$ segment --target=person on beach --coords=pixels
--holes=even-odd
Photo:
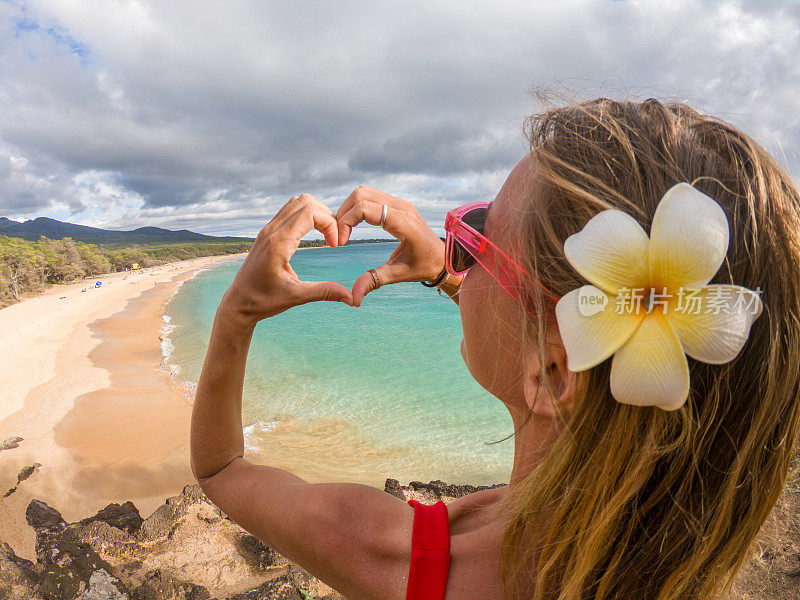
[[[262,230],[218,308],[194,404],[191,428],[191,467],[205,494],[235,522],[351,600],[595,599],[636,600],[709,599],[726,592],[783,489],[797,439],[800,410],[800,194],[788,175],[763,148],[735,127],[681,102],[598,99],[551,107],[525,121],[530,150],[514,168],[492,203],[475,202],[448,212],[444,244],[410,203],[367,186],[358,187],[335,213],[309,194],[292,197]],[[507,407],[514,423],[514,460],[508,485],[429,506],[403,501],[369,485],[309,483],[278,467],[252,464],[243,458],[241,399],[247,352],[256,323],[302,303],[323,300],[360,306],[366,294],[396,282],[425,282],[458,303],[463,328],[462,355],[473,378]],[[301,238],[314,227],[332,248],[344,244],[361,221],[381,227],[401,242],[386,263],[361,275],[350,290],[336,283],[300,281],[288,263]],[[319,336],[347,336],[328,323],[317,324]]]

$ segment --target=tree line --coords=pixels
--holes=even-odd
[[[108,273],[127,270],[136,266],[145,268],[170,262],[208,256],[232,254],[249,251],[253,242],[189,242],[146,244],[130,246],[104,246],[75,241],[69,237],[58,240],[41,237],[37,242],[0,235],[0,308],[20,300],[23,294],[41,291],[49,284],[64,283]]]

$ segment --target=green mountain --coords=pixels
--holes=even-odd
[[[253,241],[253,238],[239,237],[217,237],[200,234],[185,229],[176,231],[155,227],[143,227],[128,231],[108,230],[64,222],[45,217],[40,217],[22,222],[15,221],[0,216],[0,235],[4,235],[34,241],[43,236],[52,239],[61,239],[70,236],[73,240],[96,244],[132,244],[190,242],[240,242]]]

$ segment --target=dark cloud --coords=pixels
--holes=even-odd
[[[472,124],[446,121],[432,124],[418,124],[398,136],[388,139],[379,147],[368,145],[359,148],[348,163],[352,170],[370,173],[418,173],[441,176],[455,176],[460,174],[504,167],[519,160],[518,133],[514,135],[509,132],[476,131],[471,129]]]
[[[93,3],[41,2],[0,4],[0,214],[22,219],[42,214],[97,225],[126,227],[149,224],[211,232],[253,234],[290,195],[309,191],[334,208],[359,184],[366,183],[414,201],[437,227],[448,207],[474,199],[491,199],[525,149],[521,121],[538,107],[527,94],[533,85],[566,86],[582,97],[634,95],[684,99],[747,130],[797,173],[800,120],[795,109],[800,77],[800,7],[794,4],[721,2],[604,3],[578,0],[555,3],[503,2],[402,4],[378,2],[224,3],[138,2]]]

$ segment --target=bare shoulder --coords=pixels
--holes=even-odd
[[[508,489],[508,485],[504,485],[499,487],[481,490],[457,499],[450,503],[451,505],[458,503],[467,506],[480,506],[495,503],[505,496]]]
[[[451,556],[450,575],[448,581],[447,600],[456,600],[478,598],[486,600],[502,600],[503,594],[499,576],[500,556],[505,529],[504,523],[496,510],[498,503],[505,495],[508,486],[480,491],[455,500],[448,505],[451,533],[450,552]]]
[[[501,487],[483,490],[458,498],[448,503],[448,512],[452,533],[456,534],[483,526],[494,519],[494,508],[507,492],[508,485]]]

